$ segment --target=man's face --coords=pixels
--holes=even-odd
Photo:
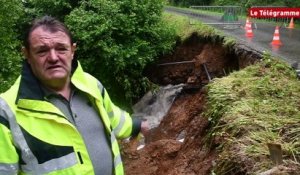
[[[72,46],[69,36],[63,32],[59,31],[52,33],[46,30],[42,27],[38,27],[30,33],[29,40],[30,46],[28,51],[24,51],[33,72],[36,77],[44,84],[48,84],[52,82],[62,81],[66,81],[69,77],[71,72],[71,65],[76,45],[74,43]]]

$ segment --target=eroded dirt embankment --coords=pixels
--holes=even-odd
[[[210,39],[203,39],[194,34],[183,43],[178,45],[173,54],[165,56],[155,65],[148,68],[146,72],[150,80],[159,85],[176,84],[185,83],[187,85],[177,97],[170,109],[158,127],[153,129],[146,137],[146,144],[143,149],[137,150],[137,144],[135,140],[128,143],[123,143],[123,157],[126,174],[131,175],[158,175],[162,174],[175,175],[185,174],[194,175],[203,175],[210,174],[215,160],[218,156],[215,148],[221,143],[217,140],[210,144],[205,144],[205,140],[206,132],[209,127],[209,122],[206,117],[202,117],[202,113],[205,109],[205,102],[206,98],[205,85],[209,83],[209,79],[226,76],[231,72],[245,67],[252,64],[260,58],[262,54],[243,46],[237,45],[231,48],[223,47],[221,38],[217,43],[210,42]],[[165,64],[165,63],[181,62],[177,64]]]

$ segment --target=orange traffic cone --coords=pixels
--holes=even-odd
[[[280,27],[276,26],[274,34],[272,43],[270,44],[275,45],[282,45],[281,41],[280,40],[279,28]]]
[[[247,29],[247,24],[248,26],[250,22],[249,17],[247,17],[246,22],[244,29]],[[250,23],[250,25],[251,25],[251,24]]]
[[[245,33],[246,37],[250,37],[248,38],[253,37],[252,27],[251,22],[248,22],[246,25],[246,35]]]
[[[294,29],[294,21],[292,17],[288,27],[286,28]]]

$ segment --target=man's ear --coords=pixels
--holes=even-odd
[[[28,50],[24,47],[23,46],[21,50],[23,55],[25,59],[25,61],[26,59],[29,64],[30,64],[30,60],[29,57],[30,59],[30,54]]]
[[[72,55],[72,59],[73,59],[76,49],[77,44],[75,43],[73,43],[71,47]]]
[[[27,59],[29,58],[29,54],[26,48],[23,46],[21,49],[22,53],[26,60]]]

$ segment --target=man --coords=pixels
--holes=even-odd
[[[116,138],[124,138],[137,135],[140,131],[146,132],[148,128],[147,123],[132,119],[129,114],[115,106],[110,99],[107,92],[98,80],[83,71],[79,63],[73,58],[76,46],[72,41],[71,34],[64,24],[48,16],[46,16],[38,20],[34,21],[25,38],[23,52],[25,56],[21,75],[10,89],[0,96],[0,174],[54,174],[63,175],[67,174],[90,175],[94,174],[99,175],[124,174],[119,148]]]

